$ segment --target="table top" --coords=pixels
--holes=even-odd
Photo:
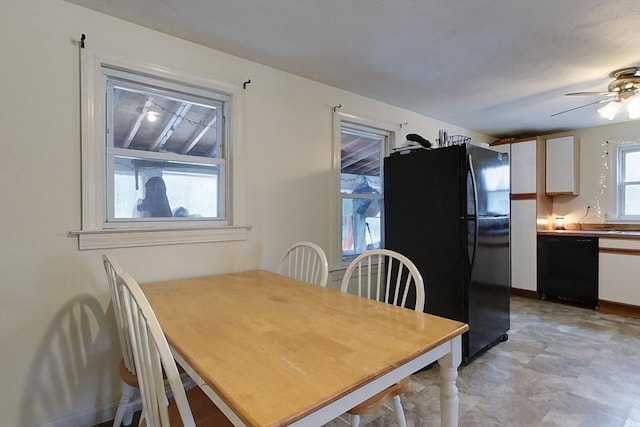
[[[255,271],[148,283],[141,285],[171,346],[234,411],[247,425],[264,426],[286,425],[297,420],[402,364],[465,332],[469,328],[466,324],[309,284],[267,271]]]

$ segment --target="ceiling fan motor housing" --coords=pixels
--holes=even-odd
[[[608,86],[608,91],[617,94],[619,98],[623,100],[633,96],[636,92],[640,91],[640,76],[637,76],[638,68],[634,67],[632,68],[628,68],[617,70],[611,73],[611,77],[616,78]]]

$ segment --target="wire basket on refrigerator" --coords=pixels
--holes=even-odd
[[[451,135],[446,138],[446,144],[442,145],[440,140],[436,139],[437,143],[438,141],[438,146],[446,146],[463,145],[470,142],[472,138],[462,135]]]

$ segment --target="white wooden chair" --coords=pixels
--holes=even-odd
[[[325,287],[328,279],[328,263],[326,255],[322,248],[314,243],[305,241],[301,241],[294,244],[286,250],[279,263],[278,268],[278,273],[307,282]]]
[[[140,426],[149,427],[160,427],[177,426],[192,427],[197,425],[204,426],[232,426],[232,424],[198,386],[185,391],[180,374],[163,331],[146,297],[136,281],[127,272],[116,276],[117,289],[120,295],[123,308],[123,316],[127,328],[140,386],[143,408]],[[169,399],[165,390],[165,383],[169,386],[172,397]]]
[[[108,280],[119,339],[123,357],[119,364],[119,372],[121,380],[121,384],[122,396],[118,405],[113,425],[115,427],[119,427],[123,424],[130,425],[132,421],[134,406],[140,402],[138,390],[139,386],[135,370],[133,355],[123,317],[122,307],[120,299],[116,286],[116,278],[118,274],[122,274],[123,270],[116,260],[104,255],[102,257],[104,266]]]
[[[133,351],[130,344],[129,333],[126,326],[123,309],[121,301],[121,297],[117,291],[116,282],[117,275],[125,273],[119,263],[113,258],[103,255],[102,258],[109,285],[118,334],[118,336],[123,356],[119,363],[118,369],[121,381],[121,387],[122,395],[114,419],[113,427],[119,427],[123,424],[127,426],[131,424],[133,417],[135,408],[141,403],[139,391],[139,384],[134,363]],[[180,371],[184,386],[188,388],[196,385],[180,367]]]
[[[357,295],[416,310],[422,312],[425,304],[425,292],[423,279],[414,263],[403,255],[387,249],[377,249],[361,253],[350,263],[345,272],[341,285],[341,292],[347,292],[351,291]],[[396,413],[398,425],[402,427],[406,427],[406,422],[400,398],[401,394],[405,393],[409,390],[410,382],[408,377],[386,389],[364,402],[349,411],[351,426],[356,427],[360,425],[360,417],[377,410],[391,398]],[[408,304],[414,299],[414,304]]]

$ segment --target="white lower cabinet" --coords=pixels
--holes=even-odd
[[[511,205],[511,284],[513,288],[535,291],[537,290],[537,207],[536,200],[512,200]]]
[[[601,238],[599,242],[600,251],[599,258],[599,298],[603,300],[640,306],[640,240],[606,239]]]

